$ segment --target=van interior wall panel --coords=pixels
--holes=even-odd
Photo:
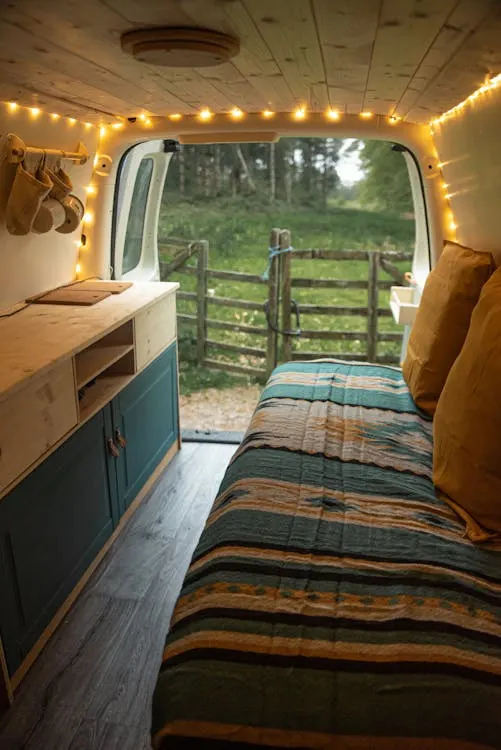
[[[290,111],[300,104],[321,111],[330,105],[350,114],[369,109],[381,115],[396,113],[413,122],[425,122],[460,102],[488,76],[501,72],[501,55],[497,41],[501,34],[501,5],[495,0],[287,0],[167,0],[161,3],[151,0],[112,0],[108,2],[68,0],[64,3],[41,3],[36,0],[14,0],[0,10],[0,98],[17,100],[24,105],[38,104],[63,114],[94,122],[141,114],[192,113],[204,105],[219,113],[237,106],[249,112],[269,107],[277,111]],[[123,32],[157,25],[201,26],[237,36],[242,50],[229,62],[210,68],[170,68],[140,64],[121,50],[120,37]]]
[[[449,116],[435,131],[434,138],[443,167],[443,173],[457,229],[457,241],[478,250],[492,252],[497,264],[501,264],[501,218],[499,208],[499,197],[501,193],[501,173],[499,166],[501,159],[500,125],[501,89],[497,88],[467,104],[463,110]]]
[[[8,233],[5,223],[5,211],[14,173],[17,165],[7,164],[4,136],[11,133],[16,134],[29,146],[75,151],[80,140],[91,154],[85,165],[78,165],[65,160],[62,165],[72,180],[74,193],[85,205],[86,197],[85,187],[90,183],[93,166],[93,156],[96,150],[98,134],[97,127],[87,128],[80,122],[70,122],[62,118],[55,121],[44,111],[35,116],[28,109],[20,108],[11,113],[6,107],[0,107],[0,312],[29,297],[73,280],[78,251],[76,244],[82,234],[80,228],[71,234],[63,234],[53,230],[41,235],[32,233],[22,236],[14,236]],[[32,164],[36,167],[37,163],[33,160]]]

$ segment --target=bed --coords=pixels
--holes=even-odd
[[[290,363],[276,368],[265,388],[248,430],[229,467],[186,576],[168,634],[153,703],[153,747],[163,750],[192,748],[230,750],[259,747],[352,750],[470,750],[501,747],[501,545],[475,546],[464,537],[463,524],[435,494],[432,482],[432,424],[416,409],[398,368],[322,360],[308,363]]]

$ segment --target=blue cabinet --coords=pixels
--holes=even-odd
[[[175,346],[171,346],[124,389],[111,403],[115,442],[125,444],[116,463],[118,488],[121,512],[125,511],[167,451],[177,438],[178,434],[177,364]]]
[[[108,405],[73,435],[0,502],[0,630],[10,675],[15,671],[118,524],[122,515],[178,436],[176,348],[174,344],[141,373]]]

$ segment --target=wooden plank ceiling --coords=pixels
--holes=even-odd
[[[330,106],[353,114],[367,109],[380,114],[397,114],[409,121],[424,122],[457,104],[479,86],[487,76],[501,73],[501,3],[497,0],[66,0],[57,3],[46,0],[14,0],[0,4],[0,98],[31,106],[38,105],[57,113],[95,122],[145,113],[164,115],[175,112],[192,113],[205,106],[218,113],[236,106],[246,111],[269,109],[288,112],[301,104],[318,111]],[[230,33],[240,39],[241,51],[230,63],[199,70],[148,66],[132,59],[121,50],[120,37],[123,32],[156,25],[201,26]]]

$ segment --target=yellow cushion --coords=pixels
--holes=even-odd
[[[409,339],[406,356],[403,366],[403,374],[415,403],[426,413],[433,417],[437,403],[450,370],[462,347],[467,334],[472,311],[479,298],[481,289],[494,270],[492,258],[489,253],[481,253],[448,241],[436,265],[427,278]]]
[[[463,348],[452,368],[439,400],[434,421],[434,447],[433,476],[435,485],[448,503],[466,520],[468,537],[474,541],[481,541],[501,531],[501,275],[501,267],[485,285],[471,319],[471,325]]]

